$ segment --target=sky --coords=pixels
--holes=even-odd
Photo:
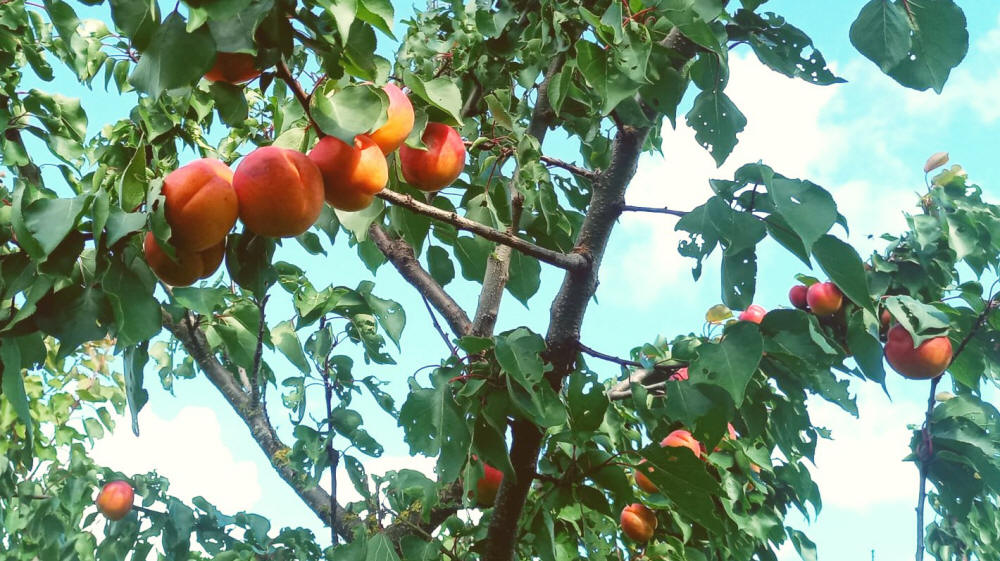
[[[994,102],[1000,78],[1000,7],[986,1],[959,1],[969,20],[970,52],[940,95],[902,89],[854,50],[848,40],[848,27],[863,3],[855,0],[832,3],[813,0],[774,0],[765,5],[807,32],[845,84],[820,87],[789,79],[767,69],[744,47],[732,52],[729,95],[750,121],[733,154],[719,169],[680,120],[676,130],[664,129],[663,156],[643,156],[626,197],[629,204],[689,210],[709,197],[708,178],[730,178],[739,165],[760,160],[787,176],[807,178],[829,189],[852,228],[849,238],[863,255],[881,246],[867,236],[905,228],[904,212],[915,210],[916,193],[923,185],[922,163],[932,152],[947,151],[993,199],[1000,193],[987,179],[1000,175],[1000,160],[993,154],[1000,131],[1000,106]],[[815,423],[832,429],[834,440],[820,442],[813,474],[823,492],[824,508],[817,521],[789,520],[816,541],[822,559],[870,559],[900,561],[913,558],[917,474],[915,466],[900,461],[908,452],[908,423],[920,423],[927,386],[889,373],[888,397],[874,384],[851,386],[859,401],[860,419],[855,419],[833,406],[818,402],[810,408]],[[140,415],[141,438],[132,436],[127,420],[93,449],[96,461],[127,473],[156,469],[171,480],[171,492],[186,500],[200,494],[227,512],[246,510],[267,514],[276,526],[311,527],[325,544],[329,534],[275,473],[223,399],[202,377],[176,383],[175,397],[161,390],[151,366],[145,375],[152,399]],[[678,256],[675,217],[636,213],[623,215],[608,247],[598,293],[581,332],[584,344],[623,357],[633,347],[656,338],[700,330],[706,309],[720,301],[718,259],[710,260],[700,281],[691,280],[692,261]],[[377,295],[401,301],[409,316],[395,367],[366,367],[354,351],[357,372],[374,374],[392,381],[388,389],[401,405],[408,377],[419,367],[437,362],[447,350],[427,324],[427,313],[417,295],[386,265],[373,277],[340,238],[327,257],[310,257],[286,244],[278,256],[305,265],[315,286],[355,284],[374,278]],[[766,242],[759,255],[757,303],[769,308],[787,305],[787,291],[797,273],[811,272],[775,244]],[[434,460],[410,457],[392,419],[361,400],[366,426],[387,449],[381,459],[362,458],[370,474],[403,467],[430,471]],[[544,333],[549,313],[545,305],[556,292],[562,275],[546,268],[540,292],[525,307],[507,295],[501,309],[498,332],[523,325]],[[84,98],[92,134],[105,122],[122,117],[99,87],[90,92],[64,79],[37,87]],[[477,292],[472,284],[458,280],[448,287],[470,313],[474,309]],[[545,142],[544,152],[561,156],[568,148],[557,139]],[[285,435],[291,426],[278,410],[271,415]],[[607,377],[616,374],[616,366],[589,362]],[[347,501],[358,496],[344,484],[337,493]],[[782,549],[782,559],[798,558],[790,548]],[[283,319],[279,306],[271,324]],[[685,113],[692,99],[689,95],[679,114]]]

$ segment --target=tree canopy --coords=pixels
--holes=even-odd
[[[719,166],[729,157],[749,119],[727,95],[730,52],[748,50],[774,72],[826,88],[842,83],[808,35],[760,0],[559,0],[433,1],[400,21],[390,0],[145,0],[0,0],[0,157],[8,172],[0,183],[0,429],[0,551],[4,559],[337,560],[380,561],[567,559],[775,560],[777,547],[790,542],[806,561],[818,557],[812,540],[785,520],[792,510],[814,518],[823,504],[807,465],[825,431],[810,420],[808,400],[822,398],[857,416],[849,380],[885,385],[886,365],[930,387],[925,422],[913,430],[910,459],[920,472],[916,558],[999,560],[1000,413],[980,392],[1000,377],[997,269],[1000,264],[1000,209],[943,153],[928,159],[917,213],[907,215],[908,231],[885,233],[881,250],[865,256],[844,240],[850,222],[824,187],[756,161],[711,182],[712,197],[692,209],[634,207],[624,203],[641,155],[660,153],[663,127],[689,127]],[[135,432],[152,383],[169,388],[205,376],[225,399],[281,478],[331,531],[329,548],[305,528],[272,528],[266,513],[223,513],[200,497],[189,504],[167,494],[168,481],[156,474],[124,474],[93,462],[89,450],[127,410]],[[609,356],[580,334],[610,238],[622,215],[658,212],[689,237],[678,248],[700,278],[705,264],[721,263],[720,303],[708,302],[704,330],[663,336],[636,332],[630,357]],[[845,32],[859,52],[904,88],[940,91],[969,48],[965,14],[953,0],[870,0]],[[755,308],[758,246],[769,238],[803,263],[790,307]],[[444,350],[431,367],[409,373],[407,392],[392,394],[367,365],[395,365],[404,328],[440,333]],[[377,415],[393,418],[411,454],[436,458],[434,474],[406,468],[370,477],[365,463],[384,449],[368,422]],[[49,87],[60,74],[119,96],[118,120],[94,126],[82,101]],[[394,269],[413,289],[396,295],[369,280],[352,287],[336,283],[338,268]],[[495,326],[503,297],[549,312],[548,321],[499,332]],[[564,275],[553,301],[536,298],[543,268]],[[400,301],[422,301],[434,321],[413,327]],[[459,276],[481,288],[477,301],[460,301],[452,290]],[[323,258],[336,244],[356,249],[356,261],[331,264]],[[126,481],[132,493],[97,492],[112,481]],[[353,486],[362,501],[337,500],[344,485]],[[946,369],[952,392],[937,392]],[[336,481],[342,463],[350,481]]]

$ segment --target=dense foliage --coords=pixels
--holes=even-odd
[[[399,25],[389,0],[188,0],[172,7],[153,0],[0,0],[0,153],[7,170],[0,189],[0,360],[3,368],[0,430],[0,552],[4,559],[148,559],[256,559],[483,560],[607,558],[691,560],[770,559],[789,540],[806,561],[817,558],[810,538],[784,521],[792,508],[811,518],[823,504],[806,465],[824,431],[811,423],[806,400],[815,395],[857,415],[848,380],[885,381],[882,344],[889,321],[901,324],[916,343],[947,336],[955,352],[948,370],[954,395],[933,399],[940,377],[931,381],[927,423],[913,432],[912,459],[931,488],[927,548],[938,559],[997,559],[1000,412],[979,398],[980,387],[1000,377],[995,290],[983,288],[1000,266],[1000,212],[956,165],[930,178],[907,232],[885,234],[885,250],[863,257],[840,237],[849,224],[826,189],[757,162],[711,184],[714,196],[691,211],[669,211],[689,237],[678,250],[693,260],[696,280],[710,254],[721,252],[722,304],[710,307],[703,330],[664,339],[637,332],[631,357],[610,357],[582,343],[580,330],[612,229],[625,208],[624,197],[641,153],[659,151],[663,126],[689,126],[720,166],[728,157],[748,119],[726,94],[729,51],[748,48],[772,70],[824,87],[841,83],[807,35],[759,0],[513,0],[432,3]],[[256,234],[239,222],[226,238],[223,272],[185,288],[158,283],[143,247],[146,232],[170,259],[181,258],[179,223],[168,218],[164,177],[195,157],[212,157],[236,168],[259,145],[308,152],[324,136],[348,143],[386,124],[391,107],[386,81],[406,87],[416,121],[400,151],[428,149],[428,122],[455,127],[469,151],[462,176],[445,190],[426,195],[389,150],[388,187],[361,211],[324,208],[309,230],[283,240]],[[113,427],[112,412],[130,411],[134,431],[154,373],[166,389],[204,375],[229,402],[278,473],[343,543],[324,550],[308,530],[271,528],[265,515],[221,513],[201,498],[188,505],[172,497],[158,475],[118,474],[88,458],[89,445]],[[858,50],[903,87],[940,90],[969,47],[963,12],[952,0],[870,0],[847,32]],[[314,281],[322,261],[290,263],[293,249],[321,257],[336,243],[357,248],[357,267],[394,267],[422,296],[451,352],[430,369],[412,373],[406,395],[392,395],[358,364],[393,364],[406,322],[404,307],[369,280],[353,288]],[[787,307],[751,321],[732,318],[754,302],[757,245],[769,237],[802,261],[804,285],[829,280],[844,297],[831,316]],[[435,474],[404,470],[369,478],[364,459],[383,453],[364,416],[395,417],[411,453],[437,458]],[[121,95],[120,120],[94,126],[83,101],[57,93],[58,75]],[[92,501],[102,483],[125,477],[142,502],[121,521],[102,523]],[[504,293],[534,307],[550,309],[549,323],[493,332]],[[619,514],[631,502],[647,505],[658,523],[647,544],[622,535]],[[317,485],[343,462],[361,501],[343,505]],[[202,78],[234,53],[251,56],[250,80]],[[458,275],[483,287],[473,314],[445,290]],[[535,299],[543,266],[566,271],[554,302]],[[685,429],[702,448],[655,444]],[[484,485],[496,468],[504,474],[495,503]],[[295,429],[279,434],[270,416],[289,417]],[[354,402],[370,395],[383,411],[362,411]],[[640,461],[654,491],[634,485]],[[613,377],[599,374],[598,361],[617,365]]]

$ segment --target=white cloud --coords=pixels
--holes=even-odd
[[[914,464],[901,461],[909,452],[910,432],[907,423],[919,423],[924,413],[918,401],[906,400],[891,402],[881,393],[866,390],[859,398],[860,419],[854,419],[835,406],[825,402],[810,403],[809,411],[815,425],[832,427],[834,440],[821,440],[816,451],[816,467],[813,471],[814,479],[821,490],[824,504],[854,511],[865,511],[875,505],[901,501],[909,503],[915,497],[918,478]]]
[[[235,460],[230,449],[230,443],[223,437],[216,413],[209,408],[188,406],[181,409],[173,419],[163,419],[146,407],[139,414],[140,437],[135,437],[130,430],[130,420],[125,417],[118,418],[114,434],[98,441],[93,450],[92,456],[96,462],[127,474],[142,473],[155,470],[170,481],[169,493],[189,503],[194,496],[203,496],[223,512],[232,513],[243,510],[251,510],[261,495],[257,466],[253,462]]]

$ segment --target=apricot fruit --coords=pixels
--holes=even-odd
[[[294,237],[306,231],[317,219],[321,213],[324,200],[323,178],[318,168],[306,155],[296,151],[273,146],[257,148],[243,159],[237,168],[233,178],[233,184],[239,203],[239,216],[247,229],[259,235],[271,237]]]
[[[262,72],[257,67],[254,55],[243,53],[218,52],[214,63],[210,70],[204,75],[206,79],[213,82],[223,82],[236,85],[247,82],[259,76]]]
[[[223,259],[226,245],[224,240],[212,247],[200,252],[192,252],[175,248],[177,261],[172,260],[163,250],[152,233],[148,231],[143,244],[144,252],[147,263],[157,277],[167,284],[173,286],[188,286],[200,279],[209,277],[218,269]]]
[[[831,282],[823,282],[811,285],[807,291],[807,303],[812,312],[818,316],[829,316],[839,311],[843,303],[843,294],[835,284]]]
[[[487,464],[483,463],[484,475],[476,482],[477,499],[478,503],[483,506],[492,506],[495,502],[500,485],[503,479],[503,472]]]
[[[760,324],[767,312],[766,309],[761,306],[755,304],[750,306],[739,315],[738,319],[742,321],[747,321]]]
[[[627,506],[622,510],[620,518],[620,523],[622,531],[631,539],[638,542],[645,543],[651,539],[657,526],[657,520],[654,513],[650,509],[639,503],[634,503]]]
[[[426,146],[426,150],[417,149],[404,145],[400,146],[399,151],[402,175],[408,183],[418,189],[429,192],[437,191],[451,184],[463,172],[466,156],[466,150],[462,138],[455,129],[443,123],[428,123],[421,139]]]
[[[99,511],[110,520],[115,521],[122,519],[129,513],[133,506],[134,496],[134,491],[131,485],[123,480],[108,482],[97,495],[96,504]]]
[[[369,135],[382,151],[383,155],[387,155],[399,148],[413,129],[415,119],[413,106],[405,93],[396,84],[388,83],[382,88],[389,97],[389,105],[387,111],[387,121],[380,127]]]
[[[373,200],[373,196],[384,188],[388,181],[388,165],[382,150],[368,135],[358,135],[351,146],[334,137],[329,136],[323,137],[309,153],[308,157],[317,167],[322,175],[326,201],[335,208],[346,211],[358,211],[367,207]]]
[[[694,453],[696,457],[700,457],[702,452],[700,442],[688,431],[683,429],[679,429],[672,432],[660,442],[662,447],[685,447],[689,449]]]
[[[644,469],[640,468],[635,469],[634,474],[634,479],[637,486],[644,491],[648,493],[656,493],[660,490],[655,485],[642,471],[651,472],[653,468],[649,467]],[[646,463],[646,459],[642,459],[639,465]]]
[[[218,244],[234,226],[238,215],[238,201],[233,185],[234,174],[231,169],[218,159],[202,158],[191,162],[172,171],[164,178],[162,192],[165,199],[165,216],[172,229],[171,243],[179,249],[193,252],[205,250]]]
[[[679,369],[668,377],[668,381],[683,381],[689,379],[689,372],[688,367],[684,367]]]
[[[791,287],[788,294],[790,303],[796,308],[803,310],[808,308],[807,297],[808,287],[804,285],[796,285]]]
[[[884,350],[885,356],[891,367],[904,377],[915,379],[929,379],[937,377],[947,369],[951,362],[953,354],[952,344],[948,336],[940,336],[926,340],[916,347],[910,334],[902,325],[896,325],[889,330],[888,337]]]

